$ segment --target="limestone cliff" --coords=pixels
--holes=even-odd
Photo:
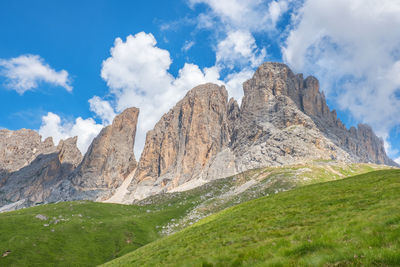
[[[22,129],[17,131],[4,130],[0,130],[0,172],[13,172],[18,170],[30,164],[38,155],[51,153],[55,151],[55,149],[52,138],[47,138],[43,143],[41,140],[41,136],[36,132],[32,130],[26,129]]]
[[[395,165],[385,154],[382,141],[374,135],[370,127],[364,125],[347,130],[337,117],[335,111],[330,111],[326,103],[325,96],[320,92],[318,80],[313,77],[304,78],[301,74],[294,74],[286,65],[279,63],[265,63],[259,67],[252,78],[243,84],[244,96],[240,108],[234,99],[227,100],[226,89],[209,83],[193,89],[173,108],[165,115],[147,135],[145,147],[132,183],[128,188],[129,192],[124,201],[128,202],[161,192],[189,189],[213,179],[225,177],[240,172],[255,168],[301,163],[317,159],[334,160],[344,162],[368,162]]]
[[[230,141],[229,126],[227,115],[227,91],[222,87],[212,84],[206,84],[194,88],[166,114],[160,120],[151,131],[147,133],[145,145],[131,189],[141,188],[135,191],[139,195],[146,195],[147,191],[158,192],[163,189],[174,188],[188,181],[206,176],[206,166],[215,156]]]
[[[65,180],[54,190],[49,198],[51,202],[62,200],[74,200],[78,199],[101,200],[109,198],[131,172],[135,170],[137,163],[134,154],[134,147],[139,109],[135,108],[128,108],[114,118],[112,124],[104,128],[92,142],[82,161],[72,174]]]
[[[43,143],[39,134],[34,131],[22,129],[18,131],[1,130],[0,135],[0,154],[6,157],[0,157],[3,171],[0,175],[0,207],[7,204],[14,203],[18,203],[18,206],[11,206],[9,210],[16,208],[24,207],[46,202],[53,189],[75,169],[82,159],[82,156],[76,145],[77,139],[76,137],[61,141],[57,147],[53,144],[52,138],[47,138]]]
[[[77,137],[61,140],[56,148],[53,143],[52,139],[48,138],[43,143],[40,136],[37,132],[29,130],[12,131],[4,130],[0,131],[0,165],[2,169],[0,180],[0,206],[8,205],[8,210],[35,205],[35,204],[69,200],[82,199],[96,200],[109,197],[114,191],[137,166],[133,151],[139,110],[135,108],[129,108],[117,116],[113,121],[112,125],[105,127],[93,141],[83,159],[76,145]]]
[[[74,185],[84,188],[114,188],[118,187],[129,173],[133,171],[137,164],[133,151],[136,133],[137,120],[139,113],[139,109],[135,108],[129,108],[114,118],[112,124],[102,129],[98,136],[94,139],[83,159],[74,174],[72,181]]]
[[[321,132],[336,145],[349,153],[353,161],[360,162],[370,162],[380,164],[395,165],[395,163],[386,155],[382,140],[377,137],[369,126],[360,123],[357,128],[346,129],[342,122],[337,117],[336,110],[330,111],[324,95],[320,90],[319,86],[319,82],[315,77],[309,76],[305,80],[301,74],[295,75],[285,64],[279,63],[263,63],[258,69],[251,80],[247,82],[244,86],[255,85],[253,86],[264,85],[269,85],[269,88],[265,86],[260,86],[257,88],[267,88],[274,95],[286,95],[292,99],[300,110],[310,117]]]
[[[320,91],[318,79],[310,76],[304,79],[302,74],[295,74],[283,63],[265,63],[258,68],[253,77],[243,84],[244,95],[240,107],[232,97],[229,101],[225,87],[209,83],[195,87],[164,116],[147,135],[144,150],[138,163],[133,152],[139,110],[131,107],[115,117],[112,124],[104,128],[93,141],[83,159],[76,145],[77,138],[71,138],[60,142],[56,148],[51,138],[41,141],[41,137],[34,131],[24,129],[19,131],[0,130],[0,206],[15,203],[14,208],[41,203],[80,199],[107,200],[117,191],[119,196],[112,198],[127,203],[158,193],[185,190],[198,186],[211,180],[225,177],[254,168],[302,163],[318,159],[331,160],[343,162],[367,162],[391,165],[396,165],[385,153],[382,140],[377,137],[369,126],[363,124],[347,129],[337,117],[336,111],[331,111],[327,105],[324,94]]]

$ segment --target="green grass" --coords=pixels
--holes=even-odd
[[[196,222],[200,219],[232,206],[257,198],[309,184],[332,180],[341,179],[347,175],[367,172],[386,167],[368,164],[338,164],[330,162],[317,162],[304,165],[273,167],[252,170],[227,178],[216,180],[192,190],[170,194],[163,194],[151,197],[140,202],[135,205],[123,205],[87,202],[87,201],[61,203],[46,205],[0,214],[0,266],[94,266],[104,263],[133,251],[168,234],[178,231]],[[233,194],[234,190],[250,180],[254,180],[258,182],[242,192]],[[47,216],[48,220],[42,221],[34,217],[39,214]],[[6,251],[11,251],[5,257],[1,257]]]
[[[81,202],[66,202],[39,206],[22,210],[0,214],[0,266],[95,266],[132,251],[160,237],[158,228],[173,218],[178,218],[188,209],[188,203],[181,205],[167,205],[171,203],[159,206],[150,205],[146,206],[141,206],[110,204],[79,201]],[[39,214],[47,216],[48,220],[41,220],[35,217]],[[5,251],[11,251],[6,257],[1,257]]]
[[[153,242],[104,265],[107,266],[362,266],[393,266],[400,265],[400,170],[382,170],[368,173],[341,180],[305,186],[293,190],[254,200],[229,208],[208,217],[181,231]]]
[[[220,211],[226,208],[254,199],[274,194],[301,186],[340,179],[350,176],[388,168],[387,166],[380,165],[359,163],[347,164],[330,161],[317,161],[304,164],[291,165],[276,167],[269,167],[250,170],[234,176],[213,181],[205,185],[186,192],[170,194],[158,195],[145,200],[145,202],[158,203],[162,203],[167,199],[174,199],[179,198],[181,202],[188,197],[193,200],[193,207],[188,210],[187,214],[179,220],[174,219],[174,221],[164,226],[163,232],[167,233],[171,233],[179,231],[205,217]],[[234,191],[251,180],[256,181],[256,183],[242,192],[238,193]]]

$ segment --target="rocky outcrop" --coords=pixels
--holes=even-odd
[[[367,162],[390,165],[397,165],[386,155],[382,140],[377,137],[369,126],[361,124],[356,128],[352,127],[348,130],[338,118],[335,110],[331,111],[328,106],[324,94],[320,90],[318,80],[314,77],[310,76],[304,79],[302,74],[295,75],[285,64],[279,63],[265,63],[258,68],[252,79],[251,79],[244,84],[244,92],[245,94],[241,109],[241,113],[252,113],[261,114],[267,110],[259,107],[266,104],[271,97],[285,96],[290,98],[296,105],[298,109],[310,118],[314,124],[327,140],[347,153],[352,161],[357,162]],[[333,155],[332,158],[342,159]]]
[[[147,195],[146,191],[157,192],[164,189],[173,188],[191,180],[204,178],[207,176],[206,167],[219,151],[230,142],[229,125],[227,115],[227,92],[225,88],[212,84],[206,84],[194,88],[166,114],[160,120],[151,131],[147,133],[145,146],[135,176],[134,182],[129,189],[134,189],[137,195]]]
[[[302,74],[294,74],[286,65],[279,63],[265,63],[259,67],[252,78],[243,84],[244,95],[240,107],[232,97],[229,101],[225,87],[209,83],[195,87],[167,113],[163,116],[153,129],[147,133],[145,146],[139,162],[136,162],[133,150],[139,109],[130,108],[118,115],[110,126],[105,127],[93,141],[83,159],[76,147],[76,137],[61,141],[56,148],[51,138],[41,141],[41,137],[34,131],[24,129],[19,131],[0,130],[0,207],[17,208],[38,203],[83,199],[128,203],[162,192],[182,191],[201,185],[211,180],[225,177],[254,168],[302,163],[319,159],[343,162],[367,162],[391,165],[396,165],[385,153],[382,140],[377,137],[369,126],[361,124],[348,130],[337,117],[336,111],[329,109],[324,95],[320,90],[318,80],[311,76],[304,79]]]
[[[386,154],[384,149],[383,140],[377,137],[370,126],[363,124],[359,124],[357,128],[353,127],[347,129],[337,116],[336,111],[330,111],[325,98],[324,94],[320,91],[319,82],[315,77],[310,76],[303,80],[301,75],[296,75],[298,82],[299,91],[294,90],[299,94],[299,98],[295,97],[291,93],[291,98],[295,101],[300,110],[301,110],[312,119],[318,128],[324,135],[338,146],[342,148],[351,155],[352,159],[357,162],[367,162],[390,165],[396,165]],[[291,72],[287,65],[276,63],[266,63],[259,68],[269,68],[286,69]],[[296,102],[298,98],[301,102]]]
[[[1,177],[0,192],[0,206],[9,205],[11,209],[24,207],[46,202],[54,188],[74,170],[81,161],[82,156],[76,145],[77,137],[71,138],[60,142],[58,146],[54,146],[52,139],[48,137],[43,143],[39,134],[33,131],[24,129],[17,131],[2,131],[3,137],[0,139],[2,155],[8,155],[5,161],[2,156],[2,164],[5,164]],[[10,159],[12,163],[6,165]],[[15,157],[16,161],[12,161]]]
[[[4,130],[0,130],[0,171],[7,172],[14,172],[30,164],[38,155],[42,154],[46,154],[50,153],[55,152],[56,148],[54,146],[52,138],[47,138],[43,143],[41,140],[41,136],[36,132],[32,130],[24,129],[16,131]]]
[[[35,204],[80,199],[99,200],[107,198],[122,184],[126,177],[134,171],[137,164],[133,151],[135,139],[137,122],[139,112],[138,108],[129,108],[114,118],[113,123],[109,126],[105,127],[93,141],[83,159],[81,154],[76,145],[77,137],[61,140],[56,148],[53,143],[52,138],[47,138],[43,143],[38,132],[23,129],[18,131],[0,130],[0,165],[1,169],[0,184],[0,207],[3,206],[2,211],[35,205]]]
[[[82,161],[76,169],[54,189],[48,200],[49,202],[86,199],[87,200],[103,200],[108,199],[130,174],[135,170],[137,163],[134,154],[134,147],[138,115],[140,110],[136,108],[128,108],[114,118],[112,124],[104,128],[92,142]]]
[[[320,92],[318,80],[311,76],[304,79],[301,74],[294,74],[286,65],[279,63],[265,63],[259,67],[252,78],[243,84],[244,94],[240,109],[235,99],[230,99],[228,103],[225,89],[212,84],[201,85],[193,89],[172,109],[165,115],[147,135],[145,148],[125,201],[128,202],[161,192],[191,189],[212,179],[225,177],[236,173],[260,167],[302,163],[318,159],[346,162],[370,162],[382,164],[394,164],[385,154],[382,141],[374,135],[371,129],[364,125],[348,130],[337,117],[335,111],[330,111],[326,103],[325,96]]]
[[[245,82],[243,86],[244,90],[244,95],[237,120],[231,138],[231,148],[235,154],[237,171],[245,171],[249,169],[271,166],[300,163],[316,159],[335,159],[341,161],[351,161],[351,157],[348,153],[328,139],[318,128],[312,119],[300,108],[303,104],[303,83],[301,75],[294,75],[287,66],[277,63],[268,63],[259,67],[252,79]],[[309,107],[314,113],[314,105]],[[311,78],[305,80],[311,83]]]
[[[137,164],[134,154],[134,147],[139,109],[135,108],[129,108],[114,118],[112,124],[102,129],[98,136],[94,139],[83,159],[81,163],[76,170],[72,179],[72,183],[80,188],[95,189],[114,189],[121,185],[127,175],[135,169]]]
[[[75,168],[76,167],[77,167],[82,160],[82,155],[77,146],[77,141],[78,137],[76,135],[75,137],[69,138],[65,140],[60,140],[58,145],[57,148],[58,154],[58,158],[61,163],[64,163],[69,164]]]

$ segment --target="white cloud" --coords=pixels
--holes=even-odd
[[[242,67],[247,66],[254,68],[258,66],[263,62],[266,57],[266,52],[265,48],[259,49],[256,44],[254,37],[252,36],[250,32],[246,31],[237,30],[228,32],[226,38],[222,40],[217,44],[216,55],[216,63],[218,66],[222,66],[233,69],[236,66]]]
[[[286,1],[271,1],[268,6],[268,12],[271,23],[271,24],[275,27],[280,18],[283,13],[287,11],[288,7],[288,2]]]
[[[138,124],[135,146],[135,154],[139,157],[143,147],[147,131],[153,128],[155,124],[161,117],[165,113],[179,101],[185,94],[189,90],[197,85],[208,82],[218,82],[219,74],[218,67],[206,68],[202,70],[196,65],[186,63],[176,78],[168,72],[169,67],[172,62],[169,52],[156,46],[157,42],[152,34],[147,34],[142,32],[132,36],[128,36],[125,42],[119,38],[116,39],[114,45],[111,49],[111,56],[103,62],[101,73],[101,77],[106,81],[111,93],[115,96],[115,107],[118,112],[122,111],[126,108],[134,106],[140,108],[140,114]]]
[[[186,52],[195,45],[195,42],[193,41],[187,41],[184,43],[184,47],[183,45],[182,50]]]
[[[244,68],[242,71],[229,74],[225,79],[225,81],[226,87],[230,96],[236,99],[240,106],[241,102],[243,95],[243,83],[249,79],[253,76],[254,72],[253,70],[248,68]]]
[[[237,29],[247,30],[253,32],[273,30],[282,14],[288,9],[288,0],[262,1],[264,0],[249,0],[245,1],[237,0],[189,0],[189,4],[193,6],[197,4],[205,4],[209,6],[211,10],[211,14],[206,14],[208,19],[218,17],[228,30]],[[204,13],[199,18],[200,25],[204,27]]]
[[[101,99],[100,97],[96,96],[94,96],[88,101],[90,105],[90,110],[94,112],[102,121],[102,125],[107,125],[111,124],[116,114],[114,110],[109,102]]]
[[[216,56],[215,66],[224,74],[223,78],[230,96],[235,98],[240,103],[243,95],[242,84],[244,81],[251,77],[255,69],[267,59],[267,50],[263,47],[258,47],[253,34],[257,32],[268,33],[275,33],[277,23],[282,16],[289,8],[289,3],[293,0],[276,0],[272,1],[256,0],[245,1],[235,0],[188,0],[189,4],[193,7],[199,4],[204,4],[208,6],[209,10],[198,15],[197,20],[197,27],[208,29],[214,32],[215,42],[212,46],[215,50]]]
[[[400,100],[396,95],[400,90],[400,26],[400,2],[388,0],[355,0],[351,1],[343,0],[329,0],[325,1],[313,0],[307,0],[294,18],[293,27],[282,50],[285,61],[296,71],[303,71],[316,76],[320,79],[322,87],[330,98],[334,97],[340,108],[344,110],[349,110],[356,119],[370,124],[379,135],[384,138],[388,136],[389,130],[400,123]]]
[[[172,81],[173,77],[167,71],[172,61],[168,51],[156,47],[156,41],[153,35],[142,32],[134,36],[128,35],[126,42],[119,38],[116,39],[114,45],[111,49],[111,56],[102,63],[101,77],[107,82],[113,93],[120,94],[127,88],[135,88],[139,94],[146,93],[143,89],[150,90],[154,93],[159,93],[164,90],[164,86]],[[121,110],[121,103],[118,103],[118,110]],[[125,108],[127,106],[122,103]]]
[[[213,27],[214,25],[214,16],[211,14],[202,13],[198,15],[197,20],[197,28],[202,29],[209,29]]]
[[[63,119],[57,114],[50,112],[46,115],[42,117],[42,123],[38,131],[42,138],[53,137],[54,142],[57,146],[60,140],[64,140],[71,137],[78,136],[77,145],[82,154],[86,153],[87,150],[94,138],[98,135],[102,128],[112,123],[112,121],[116,114],[110,103],[97,96],[95,96],[88,100],[90,106],[90,110],[96,114],[103,122],[100,124],[96,123],[93,118],[82,119],[84,118],[79,117],[74,120],[67,120]]]
[[[394,160],[397,164],[400,164],[400,157],[399,157]]]
[[[44,82],[63,87],[68,91],[72,91],[72,87],[70,84],[70,80],[68,72],[64,70],[56,71],[47,64],[44,61],[39,55],[23,55],[8,60],[4,59],[0,59],[0,75],[6,77],[6,85],[7,87],[16,91],[20,94],[38,87],[40,82]]]
[[[97,123],[91,118],[87,119],[83,119],[79,117],[73,122],[63,122],[60,117],[56,114],[49,112],[47,115],[42,117],[42,125],[40,126],[39,133],[43,137],[41,138],[53,137],[54,143],[58,144],[60,140],[75,136],[79,136],[78,137],[77,145],[80,151],[84,154],[87,150],[93,139],[96,137],[103,127],[103,125]]]

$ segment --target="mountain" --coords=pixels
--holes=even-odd
[[[114,118],[113,123],[109,126],[105,127],[93,141],[83,159],[76,145],[77,137],[62,140],[56,148],[51,138],[47,138],[43,143],[39,134],[35,131],[22,129],[17,131],[0,130],[0,207],[2,211],[11,210],[43,203],[82,199],[96,200],[110,197],[114,191],[137,166],[133,151],[137,121],[139,110],[135,108],[129,108]]]
[[[224,177],[234,174],[233,169],[228,168],[217,170],[211,173],[209,163],[230,143],[229,123],[227,109],[227,91],[222,87],[212,84],[205,84],[194,88],[166,114],[159,121],[152,130],[147,133],[145,145],[133,182],[128,189],[132,198],[139,199],[160,192],[168,188],[174,188],[186,182],[213,177]]]
[[[93,200],[103,200],[111,197],[117,187],[120,186],[127,176],[136,169],[137,163],[133,152],[136,132],[137,121],[139,113],[139,109],[135,108],[128,108],[114,118],[112,124],[104,128],[93,141],[80,164],[77,167],[67,178],[54,189],[48,201],[51,202],[86,199]]]
[[[295,74],[283,63],[264,63],[257,70],[252,78],[243,84],[244,94],[240,107],[234,99],[229,99],[225,87],[212,84],[204,84],[191,89],[147,134],[144,150],[137,163],[133,151],[139,110],[135,108],[125,110],[115,118],[110,126],[105,127],[93,141],[83,159],[76,147],[76,138],[65,140],[55,147],[51,139],[43,141],[36,132],[28,130],[12,131],[4,130],[0,132],[0,206],[8,205],[5,210],[42,203],[82,199],[123,203],[131,203],[159,193],[182,191],[197,187],[210,181],[257,168],[306,163],[315,160],[330,160],[346,163],[367,162],[397,166],[386,154],[382,140],[377,137],[369,126],[361,124],[347,130],[334,111],[330,111],[317,79],[313,77],[303,78],[302,74]]]
[[[42,142],[39,134],[31,130],[23,129],[18,131],[0,130],[0,206],[8,206],[3,210],[11,210],[22,207],[30,206],[37,203],[43,203],[47,201],[54,187],[68,176],[77,166],[81,160],[82,156],[76,145],[77,139],[76,137],[61,141],[58,146],[54,146],[52,138],[48,138]]]
[[[244,83],[244,95],[240,108],[234,99],[227,100],[226,88],[211,84],[200,85],[194,88],[156,124],[155,128],[148,133],[144,150],[138,164],[138,169],[123,201],[129,203],[162,192],[171,192],[190,189],[214,179],[225,177],[248,170],[261,167],[303,163],[316,159],[333,160],[341,162],[370,162],[379,164],[396,165],[385,153],[383,141],[377,137],[369,126],[360,124],[357,129],[353,127],[348,130],[338,118],[335,111],[330,111],[324,96],[320,91],[318,80],[313,77],[303,78],[301,74],[295,75],[284,63],[265,63],[259,67],[252,78]]]

